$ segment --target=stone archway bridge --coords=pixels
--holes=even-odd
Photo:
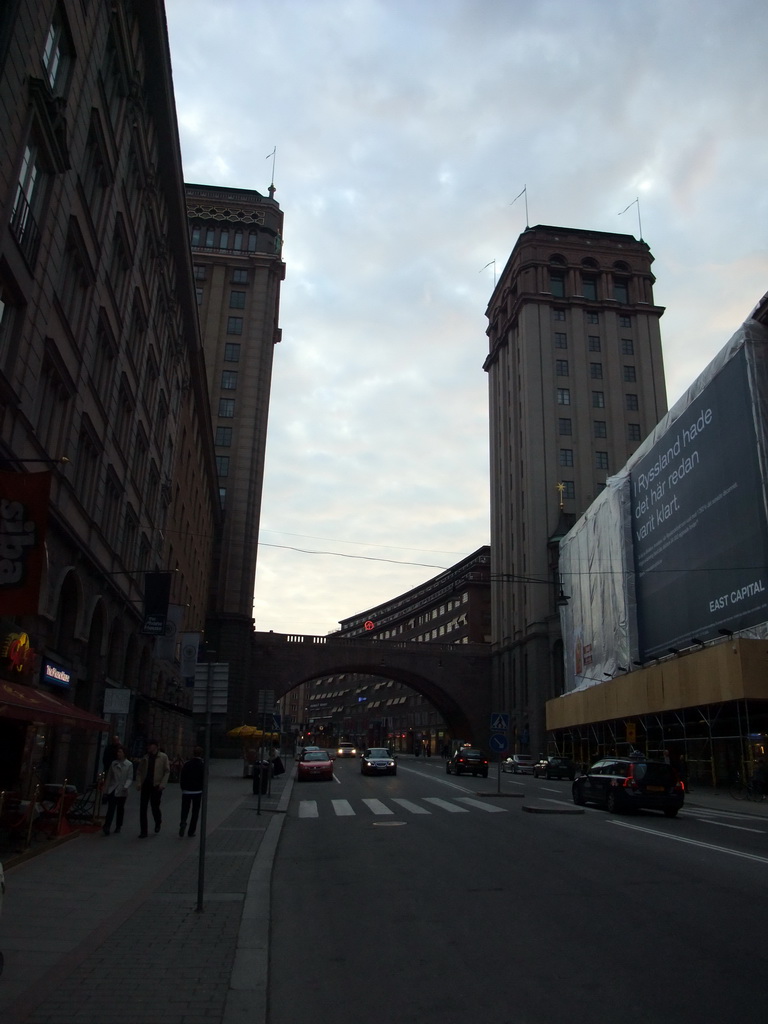
[[[274,691],[276,700],[300,684],[323,676],[347,673],[356,673],[396,680],[423,695],[442,715],[452,737],[487,747],[491,709],[490,690],[490,646],[483,644],[447,644],[326,636],[318,636],[254,632],[252,642],[252,670],[262,686]]]

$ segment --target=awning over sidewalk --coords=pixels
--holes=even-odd
[[[64,725],[92,730],[108,730],[111,726],[99,717],[40,689],[0,680],[0,717],[12,718],[50,725]]]

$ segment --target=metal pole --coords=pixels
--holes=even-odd
[[[207,813],[209,766],[211,745],[212,691],[213,665],[212,652],[209,652],[209,658],[206,685],[206,710],[204,744],[204,775],[199,827],[200,825],[200,833],[198,866],[198,891],[197,912],[203,912],[206,838],[207,828]]]

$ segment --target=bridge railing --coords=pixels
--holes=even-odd
[[[470,644],[456,644],[431,642],[418,644],[414,641],[388,640],[370,638],[330,636],[324,635],[319,636],[299,634],[260,633],[256,632],[256,640],[265,640],[269,642],[311,645],[369,647],[391,650],[407,650],[414,653],[423,649],[423,653],[450,652],[456,654],[468,654],[489,653],[491,645],[478,643]]]

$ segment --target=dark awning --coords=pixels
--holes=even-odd
[[[110,726],[98,716],[39,689],[0,680],[0,717],[13,718],[50,725],[62,725],[93,730],[108,730]]]

